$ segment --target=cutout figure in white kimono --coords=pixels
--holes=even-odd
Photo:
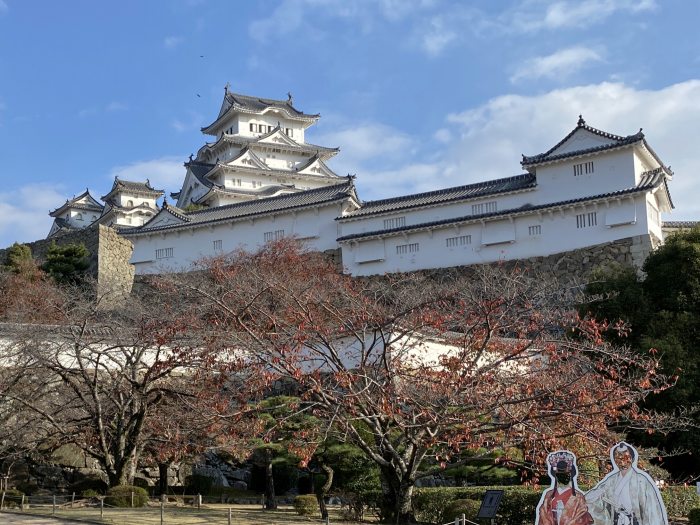
[[[585,495],[589,511],[594,520],[594,525],[668,525],[667,514],[659,491],[651,477],[637,467],[638,457],[636,449],[625,442],[620,442],[611,449],[610,454],[613,470]]]

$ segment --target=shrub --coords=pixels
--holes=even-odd
[[[294,498],[293,504],[294,508],[298,515],[303,516],[311,516],[316,515],[319,511],[318,503],[315,495],[301,495]]]
[[[688,516],[690,511],[696,508],[700,508],[700,496],[696,492],[695,487],[671,486],[660,491],[669,517],[683,517]]]
[[[443,514],[447,521],[453,521],[464,514],[466,518],[471,521],[475,521],[480,507],[480,502],[473,499],[455,499],[448,505]]]
[[[483,487],[456,487],[424,488],[416,489],[413,499],[414,512],[418,520],[428,523],[437,524],[445,523],[450,520],[445,511],[452,501],[459,499],[471,499],[480,503],[487,489],[505,490],[505,494],[498,511],[501,518],[500,523],[507,525],[520,525],[524,522],[534,523],[536,507],[543,492],[530,487],[516,486],[485,486]]]
[[[689,521],[689,525],[700,525],[700,508],[694,508],[689,511],[688,515]]]
[[[95,498],[101,495],[101,494],[96,491],[91,489],[87,489],[87,490],[82,491],[81,496],[85,498]]]
[[[198,474],[194,474],[186,477],[186,493],[191,494],[209,495],[211,493],[214,480],[209,476]]]
[[[148,501],[148,493],[142,488],[130,485],[122,485],[111,488],[107,491],[107,495],[105,499],[105,504],[114,507],[131,507],[131,498],[133,492],[133,503],[134,507],[142,507],[146,505]]]
[[[16,488],[21,492],[29,496],[38,490],[37,484],[27,481],[17,483]]]

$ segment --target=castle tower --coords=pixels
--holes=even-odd
[[[342,180],[324,163],[338,153],[338,148],[331,148],[310,144],[305,141],[305,131],[321,117],[317,114],[307,114],[294,107],[291,95],[285,100],[264,99],[230,92],[227,86],[218,116],[212,123],[202,129],[203,133],[216,139],[201,147],[196,156],[185,163],[187,171],[184,183],[180,192],[171,194],[177,201],[177,207],[185,210],[202,207],[214,207],[338,184]]]

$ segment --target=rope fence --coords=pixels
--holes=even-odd
[[[0,494],[0,512],[5,511],[72,519],[79,519],[122,525],[195,525],[202,524],[225,525],[247,525],[254,524],[277,525],[292,523],[309,523],[309,516],[298,516],[292,507],[282,507],[277,510],[263,510],[260,505],[250,505],[204,504],[201,495],[181,495],[158,499],[152,498],[142,507],[134,506],[135,496],[131,493],[131,506],[114,506],[107,504],[105,496],[93,497],[85,497],[75,494],[25,496],[3,490]],[[322,520],[318,517],[314,522],[338,525],[347,523],[338,517]]]

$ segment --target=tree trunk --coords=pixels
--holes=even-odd
[[[382,490],[381,517],[384,522],[400,525],[415,523],[415,519],[412,506],[412,497],[415,481],[409,478],[402,478],[400,473],[390,468],[380,468],[380,475]]]
[[[321,469],[325,472],[326,476],[326,480],[322,486],[316,491],[316,495],[320,510],[322,519],[326,519],[328,516],[328,510],[325,502],[325,498],[328,493],[329,492],[333,482],[334,470],[329,466],[321,463]]]
[[[270,510],[278,508],[275,498],[275,493],[273,473],[272,454],[268,451],[265,452],[266,466],[266,483],[264,499],[265,499],[265,508]]]
[[[163,495],[168,493],[168,471],[170,466],[169,462],[158,463],[159,475],[159,494]]]

